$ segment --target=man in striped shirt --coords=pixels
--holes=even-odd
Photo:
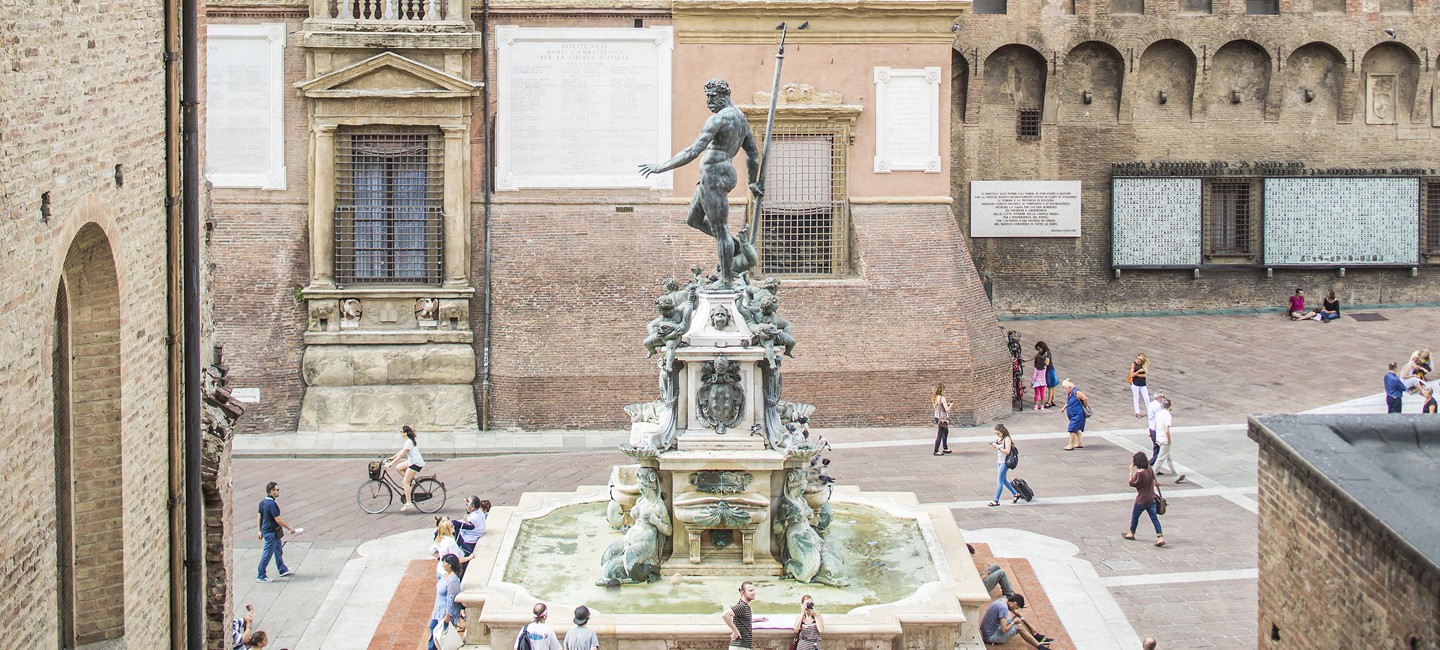
[[[752,619],[752,614],[750,603],[756,598],[756,590],[754,584],[749,581],[744,581],[739,588],[740,599],[736,604],[723,613],[722,618],[731,631],[731,638],[728,646],[729,650],[749,650],[753,647],[752,634],[752,623],[767,621],[764,617]]]

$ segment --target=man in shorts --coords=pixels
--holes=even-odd
[[[988,606],[983,615],[980,626],[982,638],[986,644],[1004,644],[1018,634],[1029,646],[1042,650],[1049,650],[1049,642],[1054,640],[1035,631],[1021,615],[1019,610],[1025,607],[1025,598],[1019,594],[1012,595],[998,599]]]
[[[722,614],[722,619],[730,629],[731,635],[728,650],[749,650],[753,648],[752,631],[752,622],[765,622],[766,618],[752,618],[750,603],[756,598],[756,590],[754,584],[749,581],[744,581],[739,588],[740,599],[737,603]]]

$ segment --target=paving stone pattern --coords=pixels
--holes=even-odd
[[[1092,564],[1101,581],[1120,581],[1108,590],[1140,638],[1155,636],[1168,648],[1247,648],[1256,645],[1256,584],[1257,522],[1255,512],[1256,450],[1243,431],[1244,416],[1257,411],[1301,411],[1378,393],[1386,360],[1403,360],[1413,348],[1426,344],[1416,335],[1440,326],[1440,310],[1388,309],[1386,322],[1291,323],[1276,316],[1192,316],[1155,318],[1019,321],[1027,348],[1041,337],[1051,343],[1063,375],[1075,378],[1098,406],[1083,450],[1064,451],[1063,414],[1025,411],[1006,420],[1022,448],[1022,465],[1011,475],[1027,478],[1038,492],[1035,503],[984,507],[994,493],[996,460],[989,427],[951,430],[952,455],[931,456],[929,413],[916,415],[921,427],[820,430],[835,445],[832,476],[869,491],[913,491],[924,502],[950,503],[963,529],[1022,530],[1067,541],[1079,548],[1076,557]],[[289,522],[306,527],[306,542],[352,544],[430,525],[429,516],[416,514],[365,515],[355,503],[355,489],[365,478],[364,459],[237,459],[235,463],[236,546],[254,545],[254,505],[266,480],[278,480],[287,488],[282,503]],[[1149,447],[1140,421],[1132,416],[1123,372],[1135,351],[1149,354],[1155,383],[1176,401],[1176,460],[1191,479],[1185,485],[1162,479],[1173,510],[1163,518],[1168,546],[1156,549],[1148,519],[1141,519],[1138,541],[1124,541],[1133,490],[1126,485],[1129,457],[1134,449]],[[605,484],[610,466],[628,459],[609,448],[576,453],[535,454],[451,460],[432,464],[451,492],[444,513],[459,516],[464,495],[479,494],[498,505],[514,505],[525,491],[568,491],[581,484]],[[997,556],[1008,556],[1003,537],[991,548]]]

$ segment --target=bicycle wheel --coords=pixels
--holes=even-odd
[[[416,480],[412,492],[415,507],[425,513],[433,513],[438,511],[443,507],[446,500],[446,490],[443,484],[436,479],[427,477]]]
[[[393,499],[393,491],[387,484],[379,480],[369,480],[361,484],[357,492],[357,501],[361,509],[370,514],[377,514],[386,510],[390,505]]]

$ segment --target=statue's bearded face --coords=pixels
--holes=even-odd
[[[725,107],[729,101],[729,95],[718,91],[707,91],[707,105],[712,113],[717,113]]]

